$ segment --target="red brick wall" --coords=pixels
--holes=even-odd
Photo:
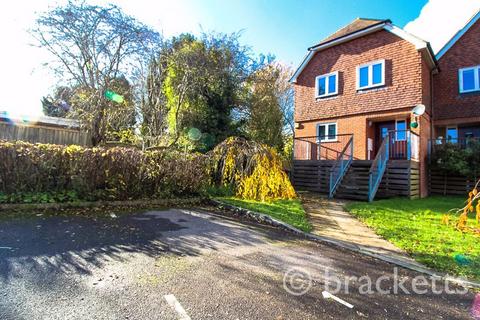
[[[302,122],[301,127],[295,130],[295,137],[307,137],[316,136],[316,127],[318,123],[327,122],[333,122],[337,123],[337,131],[339,134],[346,133],[353,133],[354,137],[354,158],[357,159],[363,160],[367,159],[367,138],[375,139],[375,134],[373,128],[369,126],[369,121],[380,121],[383,119],[405,119],[409,117],[411,108],[404,108],[403,110],[391,111],[385,111],[372,113],[331,118],[325,121],[319,121],[317,120]],[[340,151],[346,145],[343,143],[326,142],[322,144],[334,150]],[[339,142],[345,142],[343,140]]]
[[[475,118],[480,122],[480,92],[459,94],[458,71],[460,68],[480,65],[480,21],[478,21],[438,60],[440,72],[434,76],[434,121],[452,119],[452,124],[459,121],[453,121],[454,118],[461,118],[470,119]]]
[[[325,50],[316,54],[306,67],[298,78],[295,87],[295,118],[298,122],[371,112],[396,109],[410,108],[422,102],[424,89],[422,85],[422,57],[412,44],[386,31],[383,30]],[[356,66],[380,59],[385,59],[385,74],[386,86],[382,88],[369,90],[362,92],[356,92]],[[339,70],[339,96],[315,100],[315,76]]]

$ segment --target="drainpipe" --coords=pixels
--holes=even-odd
[[[431,112],[430,117],[431,115],[430,128],[430,138],[427,144],[428,160],[427,167],[425,171],[427,175],[428,174],[431,164],[431,159],[433,147],[432,144],[433,142],[434,132],[434,82],[433,77],[435,72],[439,72],[438,67],[436,67],[430,71],[430,108]],[[431,194],[430,193],[430,187],[428,183],[427,184],[427,195]]]
[[[428,144],[428,162],[430,165],[431,161],[432,144],[432,140],[434,136],[434,99],[433,97],[434,93],[433,76],[435,71],[439,72],[437,67],[430,72],[430,100],[431,118],[430,125],[431,129],[430,134],[430,138]]]
[[[433,69],[430,75],[430,81],[431,85],[430,89],[430,93],[431,117],[431,133],[433,136],[434,130],[434,99],[433,97],[434,93],[433,76],[433,72],[437,70],[438,69]]]

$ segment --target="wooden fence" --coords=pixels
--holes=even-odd
[[[0,140],[7,140],[12,141],[19,140],[34,143],[44,143],[64,145],[68,145],[73,144],[83,146],[90,146],[91,142],[90,136],[87,132],[82,132],[77,129],[73,129],[57,127],[29,126],[25,125],[5,123],[0,123]]]
[[[419,162],[404,160],[391,160],[387,163],[387,167],[379,187],[376,197],[376,199],[386,198],[400,196],[408,197],[412,199],[419,198],[420,194],[420,181]]]
[[[295,187],[301,190],[306,190],[310,191],[323,193],[328,194],[329,190],[329,171],[332,166],[334,162],[333,160],[293,160],[293,182]]]
[[[435,195],[456,195],[467,196],[469,191],[473,189],[477,180],[475,177],[471,178],[470,179],[464,176],[457,174],[446,174],[435,168],[430,168],[429,173],[429,184],[430,194]]]

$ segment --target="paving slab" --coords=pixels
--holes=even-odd
[[[329,199],[325,196],[319,194],[309,193],[301,193],[302,203],[313,226],[313,234],[320,236],[329,238],[360,247],[362,249],[374,253],[390,256],[395,259],[399,260],[425,268],[422,264],[418,263],[403,250],[378,235],[369,227],[346,211],[344,208],[348,201],[336,199]]]

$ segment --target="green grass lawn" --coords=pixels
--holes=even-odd
[[[371,203],[352,203],[347,205],[347,210],[363,221],[380,235],[411,254],[416,260],[439,271],[447,272],[452,275],[464,276],[476,280],[480,280],[480,237],[472,234],[463,233],[441,223],[442,215],[452,208],[463,207],[464,198],[454,197],[430,197],[425,199],[411,200],[398,198],[378,201]],[[464,255],[469,261],[464,260],[458,263],[459,255]],[[472,217],[469,221],[470,226],[476,223]]]
[[[300,200],[296,199],[288,200],[277,200],[270,202],[263,202],[251,200],[244,200],[233,197],[218,197],[217,199],[226,203],[250,210],[265,214],[291,225],[306,232],[311,232],[312,227],[301,204]]]

